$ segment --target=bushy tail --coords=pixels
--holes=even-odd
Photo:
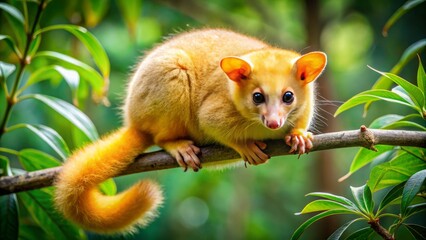
[[[97,189],[100,183],[118,174],[130,164],[137,155],[151,145],[151,141],[147,136],[132,128],[122,128],[103,139],[95,142],[72,155],[64,165],[56,181],[55,203],[60,212],[67,218],[88,230],[100,233],[115,233],[132,231],[136,225],[145,225],[155,214],[156,208],[161,204],[163,199],[161,190],[157,184],[147,180],[139,182],[126,191],[114,196],[105,196]]]

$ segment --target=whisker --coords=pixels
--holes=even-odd
[[[315,112],[316,115],[321,117],[325,119],[327,119],[327,118],[321,115],[320,112],[323,113],[324,113],[331,117],[334,117],[334,114],[324,108],[320,107],[317,106],[317,108]]]

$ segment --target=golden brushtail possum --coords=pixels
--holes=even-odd
[[[273,47],[259,40],[230,31],[217,29],[206,29],[193,31],[177,35],[150,51],[139,63],[129,83],[123,109],[125,123],[122,128],[100,140],[91,144],[72,155],[64,165],[63,169],[56,182],[55,205],[66,217],[86,229],[101,233],[111,233],[131,231],[135,226],[147,223],[163,200],[161,190],[157,184],[146,180],[115,196],[105,196],[100,193],[98,184],[114,176],[127,167],[137,155],[153,144],[160,146],[173,156],[180,166],[198,171],[202,166],[197,154],[201,151],[197,146],[212,143],[219,143],[232,148],[237,151],[245,162],[254,165],[264,163],[270,157],[262,151],[267,147],[261,140],[270,139],[283,139],[291,148],[291,152],[302,154],[312,148],[312,135],[307,131],[314,113],[314,82],[326,66],[326,55],[321,52],[313,52],[302,55],[296,52]]]

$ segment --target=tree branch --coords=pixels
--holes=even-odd
[[[364,147],[375,150],[375,145],[384,145],[426,147],[426,132],[418,131],[392,130],[378,130],[368,129],[363,125],[360,130],[345,131],[321,134],[314,136],[312,152],[317,151],[349,147]],[[31,172],[21,175],[0,177],[0,195],[36,189],[44,187],[51,186],[57,174],[61,171],[61,167],[52,168]],[[136,157],[134,163],[130,164],[119,176],[135,173],[174,168],[179,167],[176,161],[170,155],[163,151],[144,153]],[[238,154],[232,149],[226,147],[215,145],[203,147],[201,151],[200,161],[205,165],[210,163],[240,158]],[[282,140],[269,140],[265,141],[268,146],[265,152],[271,156],[276,156],[289,155],[289,147],[284,144]]]
[[[383,239],[388,240],[394,240],[395,238],[391,235],[387,229],[386,229],[381,225],[380,224],[378,219],[376,220],[372,220],[368,222],[373,230],[380,235]]]

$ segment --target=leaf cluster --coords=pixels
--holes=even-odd
[[[356,217],[345,223],[332,234],[328,239],[342,239],[343,233],[355,222],[362,221],[370,225],[352,232],[346,239],[370,239],[378,235],[385,239],[394,239],[401,226],[406,228],[414,239],[423,239],[426,234],[426,226],[406,222],[410,217],[424,211],[426,206],[424,195],[425,191],[426,165],[425,148],[420,148],[377,145],[374,151],[361,147],[353,159],[348,173],[338,180],[343,181],[368,164],[372,164],[367,184],[360,187],[351,187],[353,201],[341,196],[334,195],[330,193],[318,192],[308,194],[308,195],[322,198],[309,202],[299,214],[322,212],[306,220],[294,233],[291,239],[298,239],[305,230],[313,223],[325,217],[340,214],[346,214]],[[410,108],[414,112],[405,116],[398,114],[390,114],[379,117],[370,124],[369,128],[390,129],[411,129],[426,131],[426,73],[419,57],[416,85],[397,75],[406,64],[426,47],[426,39],[422,39],[407,48],[397,64],[392,68],[391,72],[383,72],[370,67],[374,71],[381,75],[371,89],[355,95],[340,106],[335,113],[336,116],[358,105],[365,104],[364,113],[365,115],[372,103],[380,100]],[[394,23],[409,10],[423,2],[414,0],[406,3],[391,17],[384,27],[383,31],[384,35]],[[387,189],[387,193],[376,207],[373,199],[373,193],[383,189]],[[393,218],[394,222],[386,228],[380,224],[380,219],[385,217]],[[395,214],[391,205],[400,205]]]
[[[93,141],[99,138],[98,133],[93,123],[79,108],[80,103],[85,101],[91,90],[94,101],[109,104],[106,95],[108,90],[110,70],[110,63],[107,55],[103,47],[93,34],[83,27],[69,24],[64,24],[41,27],[39,23],[50,1],[43,0],[30,2],[22,1],[22,9],[6,3],[0,3],[0,8],[13,32],[10,36],[0,33],[0,44],[6,44],[13,56],[6,59],[0,59],[0,96],[4,96],[5,107],[0,119],[0,138],[5,139],[19,131],[24,131],[38,138],[40,142],[52,149],[53,155],[31,148],[17,150],[5,147],[0,147],[0,164],[1,176],[10,176],[23,173],[23,171],[32,171],[60,166],[70,154],[68,144],[61,135],[61,131],[44,124],[35,124],[26,122],[10,123],[14,113],[13,109],[25,101],[37,101],[54,112],[65,121],[70,123],[74,136],[75,146],[82,142]],[[24,238],[29,234],[34,234],[35,229],[43,229],[43,234],[50,238],[69,239],[85,239],[85,234],[81,229],[68,222],[55,210],[53,202],[53,187],[14,194],[0,196],[0,233],[8,239]],[[39,50],[46,34],[54,31],[66,31],[78,40],[81,45],[85,47],[93,59],[94,67],[72,56],[54,51],[46,50]],[[65,82],[70,91],[73,104],[59,98],[35,92],[33,87],[46,80],[55,85],[61,81]],[[116,188],[114,180],[109,180],[101,185],[101,190],[107,194],[115,194]],[[22,169],[10,168],[11,155],[18,159]],[[32,221],[25,221],[27,217],[31,217]],[[34,16],[29,13],[36,11]]]
[[[299,239],[302,234],[310,225],[319,220],[326,217],[339,214],[344,214],[351,215],[355,217],[338,228],[328,239],[341,239],[345,231],[354,223],[359,221],[363,221],[373,227],[367,226],[351,233],[346,239],[371,239],[376,233],[374,227],[379,221],[382,217],[390,217],[394,219],[393,224],[389,226],[389,234],[392,235],[402,226],[412,233],[413,237],[417,239],[418,234],[423,235],[426,233],[426,227],[410,223],[406,223],[407,219],[426,210],[426,202],[422,202],[413,204],[415,197],[419,198],[418,193],[425,190],[423,186],[426,178],[426,170],[424,169],[412,175],[407,181],[392,187],[382,199],[377,207],[374,202],[372,193],[370,188],[367,184],[360,187],[351,187],[353,201],[341,196],[335,195],[330,193],[320,192],[309,193],[308,196],[320,197],[320,199],[313,201],[306,205],[298,215],[301,214],[320,212],[303,223],[293,234],[292,239]],[[384,211],[393,205],[399,205],[400,214],[388,213]]]

